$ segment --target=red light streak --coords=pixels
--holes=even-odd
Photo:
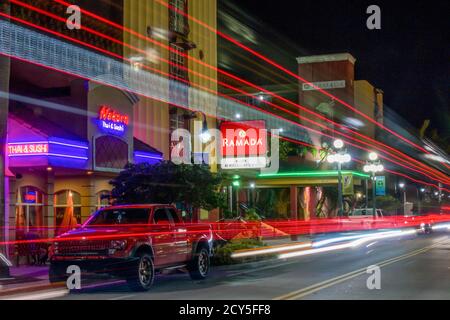
[[[354,134],[393,151],[401,155],[402,157],[396,156],[391,154],[385,150],[375,147],[378,150],[389,154],[397,159],[415,167],[424,170],[438,178],[434,179],[421,171],[410,168],[397,162],[392,162],[405,168],[422,174],[433,180],[439,181],[439,177],[445,181],[450,182],[449,178],[441,172],[432,168],[428,169],[429,167],[413,158],[393,148],[345,127],[333,121],[302,106],[268,91],[251,83],[219,69],[187,55],[183,55],[187,58],[224,74],[229,77],[265,92],[309,113],[320,118],[325,121],[350,132]],[[130,33],[160,46],[172,52],[173,49],[159,42],[147,37],[143,36],[136,32],[128,28],[121,26],[101,17],[82,9],[83,13],[112,26],[126,31]],[[372,145],[364,141],[352,137],[327,127],[308,118],[299,115],[293,112],[267,101],[263,102],[290,114],[331,131],[344,136],[350,139],[364,144],[372,147]],[[94,30],[84,27],[85,30],[99,36],[109,40],[126,46],[141,53],[145,53],[143,50],[124,43]],[[9,0],[12,2],[51,17],[65,23],[65,19],[16,0]],[[246,92],[221,82],[216,83],[246,95],[251,96]],[[212,81],[218,81],[202,74],[189,70],[199,76]],[[147,69],[162,74],[165,74],[160,71],[146,66],[142,66]],[[54,0],[62,5],[69,5],[66,1]],[[405,160],[404,157],[420,165],[418,166]],[[160,58],[161,61],[171,64],[171,62]],[[181,66],[181,68],[187,70],[187,68]],[[131,60],[121,57],[127,61]],[[390,161],[390,158],[383,158]],[[171,76],[166,74],[166,76]]]
[[[242,44],[236,40],[225,34],[213,28],[207,24],[185,13],[163,1],[159,0],[155,1],[171,10],[176,12],[184,16],[209,30],[246,51],[266,62],[289,75],[301,81],[310,85],[320,92],[338,102],[361,116],[379,127],[385,130],[401,139],[417,149],[426,153],[429,154],[427,150],[404,137],[368,116],[349,104],[326,91],[316,86],[312,83],[303,78],[280,65],[261,54],[250,48]],[[60,2],[59,0],[55,1]]]
[[[97,47],[72,38],[51,30],[45,28],[31,23],[27,21],[14,17],[1,13],[0,15],[4,16],[23,23],[37,28],[41,30],[46,31],[61,37],[67,39],[94,49],[115,57],[119,58],[130,61],[129,60],[119,55],[115,54],[103,49]],[[244,104],[253,108],[279,118],[283,120],[288,121],[307,130],[315,132],[319,134],[324,135],[328,137],[333,138],[332,136],[325,134],[321,132],[299,124],[286,119],[256,107],[252,106],[248,104]],[[399,165],[403,167],[420,173],[430,178],[431,179],[436,180],[427,175],[420,171],[416,170],[384,157],[387,160]],[[158,70],[145,66],[145,68],[159,73],[164,75],[164,73]],[[351,143],[349,144],[366,151],[370,151],[370,150]],[[339,133],[353,140],[355,140],[355,138]],[[323,126],[324,125],[314,122],[312,122],[319,126]],[[9,0],[13,2],[18,3],[20,1],[13,0]],[[293,113],[288,110],[283,108],[287,112]],[[235,99],[231,99],[241,103],[243,103]],[[186,109],[188,108],[182,106],[178,106]],[[27,6],[32,8],[32,6]],[[153,97],[148,97],[153,99]],[[229,99],[231,97],[226,97]],[[212,117],[216,117],[211,115],[210,115]],[[333,131],[335,130],[329,129]],[[362,142],[366,144],[368,143]],[[277,107],[276,105],[273,106]],[[45,11],[42,12],[45,13]]]

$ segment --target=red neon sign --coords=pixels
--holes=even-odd
[[[22,144],[9,144],[8,147],[8,154],[11,155],[22,155],[41,154],[47,154],[49,149],[48,144],[49,143],[24,143]]]
[[[267,152],[267,132],[265,126],[265,122],[261,120],[257,120],[253,121],[231,122],[224,122],[221,124],[222,144],[222,157],[251,156],[265,156]]]
[[[105,121],[110,121],[114,123],[116,123],[128,125],[129,123],[129,117],[118,112],[106,106],[101,106],[101,108],[99,112],[99,119]]]

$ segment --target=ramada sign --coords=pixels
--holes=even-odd
[[[257,120],[253,121],[231,122],[223,122],[220,128],[222,136],[222,168],[227,169],[252,168],[261,168],[266,166],[267,142],[267,134],[265,122],[261,120]]]
[[[108,132],[119,134],[124,133],[126,128],[129,124],[129,117],[118,112],[114,110],[107,106],[101,106],[99,113],[100,127],[104,130]]]

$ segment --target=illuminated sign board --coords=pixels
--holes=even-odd
[[[8,153],[10,156],[19,155],[34,155],[47,154],[49,149],[49,147],[48,143],[17,143],[12,144],[8,144]]]
[[[220,129],[222,136],[222,156],[221,165],[223,169],[240,169],[263,168],[267,166],[266,153],[267,155],[267,132],[264,121],[258,120],[253,121],[229,122],[223,122]]]
[[[116,134],[123,134],[129,124],[129,116],[120,113],[109,107],[105,106],[101,106],[99,113],[99,125],[102,130],[109,133]]]
[[[67,164],[68,159],[88,161],[89,152],[89,148],[88,144],[83,142],[56,138],[50,138],[51,140],[41,141],[43,140],[23,142],[8,142],[7,147],[8,156],[11,160],[10,165],[13,166],[17,165],[22,166],[26,166],[28,160],[33,158],[33,162],[28,163],[31,166],[36,165],[40,160],[40,165],[50,165],[55,162],[57,158],[65,159],[66,160],[61,160],[63,165]]]
[[[222,144],[222,156],[225,157],[260,156],[265,156],[267,152],[267,132],[265,126],[265,121],[256,121],[228,122],[224,122],[221,124]]]
[[[25,203],[37,203],[37,193],[35,192],[28,192],[24,195],[24,199]]]
[[[385,196],[386,194],[386,181],[385,176],[376,176],[376,195],[379,196]]]

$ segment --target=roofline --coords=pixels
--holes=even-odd
[[[350,53],[338,53],[334,54],[327,54],[317,55],[307,56],[297,57],[296,59],[299,65],[300,64],[321,63],[325,62],[344,61],[349,61],[353,64],[355,64],[356,60],[355,56],[354,58]]]

